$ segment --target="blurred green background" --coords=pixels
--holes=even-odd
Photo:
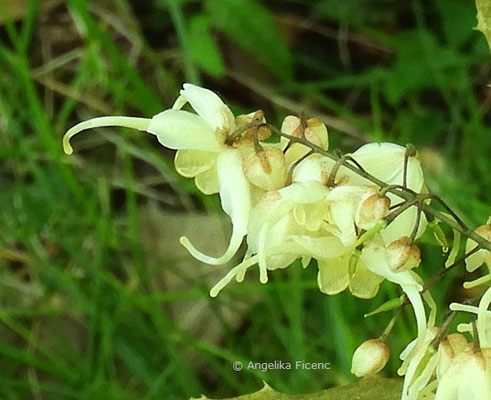
[[[328,298],[317,289],[315,264],[303,271],[299,265],[271,273],[268,285],[259,285],[255,270],[244,284],[231,284],[214,300],[206,292],[230,267],[211,267],[196,262],[179,247],[178,237],[186,233],[199,247],[218,254],[225,246],[230,225],[221,211],[217,196],[206,197],[173,171],[171,152],[158,145],[154,137],[124,129],[102,129],[81,135],[74,140],[75,156],[64,156],[60,141],[67,128],[84,119],[105,114],[149,116],[171,106],[183,81],[197,83],[218,92],[237,113],[263,109],[269,122],[279,124],[287,114],[317,115],[328,125],[331,150],[351,151],[367,141],[390,141],[400,144],[415,143],[423,160],[429,189],[445,198],[472,227],[484,223],[490,213],[491,173],[491,140],[489,130],[491,100],[489,51],[483,35],[476,31],[475,6],[472,0],[393,1],[389,0],[193,0],[137,0],[68,1],[0,0],[0,399],[184,399],[204,393],[211,397],[231,396],[258,390],[264,380],[277,390],[294,393],[309,392],[355,380],[349,372],[351,355],[360,342],[380,334],[391,315],[381,314],[365,320],[362,315],[400,293],[396,286],[385,282],[375,300],[359,300],[346,293]],[[286,361],[331,362],[330,371],[233,371],[232,361],[257,362]],[[394,355],[383,373],[395,377],[398,353],[416,334],[412,315],[408,309],[389,339]],[[432,291],[444,314],[446,302],[471,296],[459,288],[465,276],[463,269],[453,272]],[[424,238],[422,276],[427,277],[442,268],[445,256],[428,233]]]

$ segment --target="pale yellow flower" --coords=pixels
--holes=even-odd
[[[236,129],[235,118],[230,110],[217,95],[209,90],[185,83],[173,108],[163,111],[150,119],[119,116],[101,117],[82,122],[70,129],[66,134],[63,142],[65,151],[70,154],[72,149],[69,143],[70,138],[81,131],[97,127],[118,126],[143,130],[155,135],[163,146],[177,150],[175,161],[177,171],[187,177],[194,177],[198,188],[208,194],[219,192],[224,211],[232,218],[233,230],[229,246],[223,255],[217,258],[208,256],[195,249],[186,237],[181,237],[181,242],[195,258],[210,264],[222,264],[228,262],[237,251],[246,233],[251,205],[250,185],[244,174],[242,156],[238,149],[227,143],[227,139]],[[188,102],[196,112],[196,114],[180,109]]]

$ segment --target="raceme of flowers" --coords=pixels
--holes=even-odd
[[[281,136],[280,140],[272,141],[272,130],[261,111],[235,116],[227,105],[212,91],[186,83],[173,107],[149,119],[121,116],[100,117],[79,123],[66,133],[63,143],[66,154],[72,154],[70,138],[81,131],[91,128],[113,126],[128,127],[154,134],[163,146],[176,150],[174,162],[178,173],[194,180],[196,187],[206,195],[219,194],[222,208],[231,219],[232,233],[228,246],[220,256],[209,255],[197,249],[186,236],[179,240],[193,257],[205,263],[216,265],[226,264],[237,254],[243,241],[247,242],[247,250],[242,261],[228,272],[209,292],[213,298],[232,280],[243,281],[249,268],[258,265],[260,282],[267,283],[269,271],[286,268],[298,259],[306,268],[313,258],[317,261],[319,290],[328,295],[338,294],[348,288],[354,296],[367,299],[375,296],[382,281],[386,279],[400,286],[410,301],[417,321],[418,337],[402,355],[404,360],[401,370],[406,376],[403,398],[414,399],[434,375],[418,367],[434,331],[434,304],[428,292],[423,296],[433,313],[427,318],[422,296],[423,282],[415,271],[421,260],[419,248],[413,243],[427,228],[425,216],[415,207],[408,207],[391,219],[386,218],[401,201],[397,196],[384,190],[359,174],[323,155],[312,152],[310,147]],[[398,185],[418,194],[425,190],[422,170],[416,154],[409,154],[404,147],[389,143],[369,143],[344,158],[387,185]],[[328,149],[328,131],[319,119],[287,116],[281,125],[281,133],[306,140],[324,151]],[[353,361],[353,371],[358,377],[377,372],[386,365],[389,353],[384,344],[372,342],[359,347]],[[439,365],[438,380],[452,380],[457,392],[463,390],[452,376],[462,361],[456,358],[443,366],[442,361],[433,361],[427,365]],[[490,253],[480,249],[469,260],[467,267],[471,272],[485,263],[491,267]],[[489,317],[481,312],[478,318],[487,318],[484,330],[489,334]],[[478,361],[464,361],[470,365],[477,365]],[[187,103],[193,111],[182,110]],[[479,280],[489,282],[489,274]],[[481,228],[489,236],[491,229]],[[477,244],[468,242],[469,249]]]

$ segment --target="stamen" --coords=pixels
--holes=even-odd
[[[101,127],[126,127],[142,131],[146,131],[150,123],[151,119],[138,117],[116,116],[107,116],[103,117],[96,117],[80,123],[76,125],[67,131],[63,138],[63,148],[65,153],[69,155],[73,153],[73,149],[70,143],[70,139],[75,135],[82,131],[89,129]]]
[[[292,210],[296,206],[295,202],[286,200],[286,201],[279,205],[267,218],[260,230],[258,242],[258,254],[259,260],[260,278],[260,282],[264,284],[268,282],[267,269],[267,256],[265,251],[267,242],[268,235],[273,226],[278,222]]]

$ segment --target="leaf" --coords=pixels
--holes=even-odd
[[[223,76],[226,71],[222,56],[210,31],[210,27],[211,23],[207,15],[196,15],[190,20],[189,27],[189,48],[193,61],[203,69],[207,73],[218,78]]]
[[[469,5],[467,1],[463,0],[455,0],[450,8],[447,0],[437,0],[436,5],[440,14],[441,21],[443,32],[446,38],[446,42],[455,47],[459,47],[467,41],[473,34],[471,27],[475,18],[473,9]]]
[[[305,400],[309,399],[318,400],[351,400],[355,399],[360,400],[399,400],[401,396],[403,379],[395,379],[383,378],[375,376],[361,379],[355,383],[349,385],[331,388],[323,391],[309,394],[287,394],[276,392],[269,385],[265,384],[264,388],[257,392],[250,394],[224,400]],[[203,395],[198,400],[212,400]]]
[[[364,315],[365,318],[384,312],[392,310],[397,308],[402,305],[403,301],[403,296],[400,297],[391,299],[384,303],[376,309]]]
[[[283,38],[280,34],[278,30],[273,17],[267,8],[255,0],[207,0],[206,3],[210,18],[216,28],[220,30],[234,42],[244,49],[256,56],[263,64],[280,77],[286,79],[292,75],[292,59],[288,48]]]
[[[477,15],[477,19],[478,23],[476,29],[482,32],[486,39],[491,51],[491,0],[476,0]]]

